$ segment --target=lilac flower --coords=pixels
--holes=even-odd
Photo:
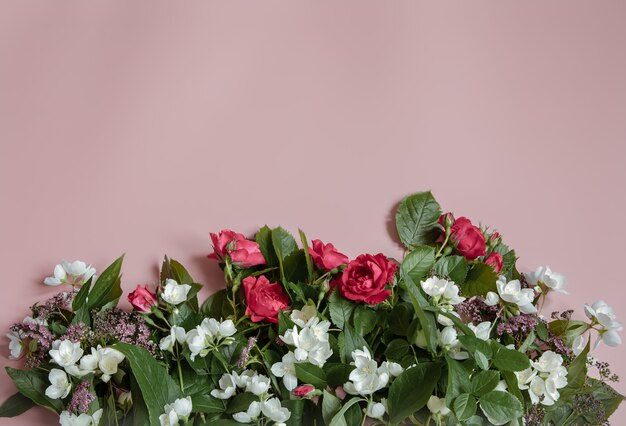
[[[54,339],[54,337],[47,327],[37,323],[31,322],[15,323],[10,327],[10,331],[17,336],[23,336],[22,340],[28,340],[37,343],[28,345],[31,349],[27,355],[26,366],[28,368],[35,368],[39,366],[46,357]]]
[[[118,341],[141,347],[147,350],[154,355],[156,352],[157,344],[151,340],[151,332],[145,320],[141,314],[134,312],[127,312],[116,308],[100,313],[94,317],[93,324],[94,340],[99,342],[103,341]]]
[[[90,383],[86,381],[83,381],[76,386],[70,402],[67,409],[70,412],[78,414],[88,412],[91,403],[95,400],[95,396],[90,391]]]

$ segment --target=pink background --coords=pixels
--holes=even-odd
[[[528,269],[546,263],[569,276],[570,297],[558,297],[554,308],[573,307],[581,313],[583,304],[603,297],[613,304],[620,319],[626,320],[624,268],[626,229],[622,224],[626,201],[626,46],[626,2],[529,1],[525,2],[278,2],[165,2],[45,2],[19,0],[0,3],[0,255],[2,270],[1,331],[28,313],[27,307],[57,291],[40,283],[61,258],[89,260],[100,269],[125,251],[124,288],[156,281],[156,266],[164,252],[188,265],[195,278],[214,290],[221,286],[216,265],[204,259],[210,249],[208,231],[229,227],[249,234],[262,224],[280,225],[332,242],[352,256],[368,251],[397,256],[401,253],[388,231],[393,207],[405,194],[431,188],[444,208],[498,228],[521,257],[520,264]],[[623,349],[602,348],[596,352],[626,379]],[[55,417],[35,410],[11,424],[56,423]],[[0,373],[0,397],[15,392],[4,371]],[[3,339],[1,365],[7,365],[7,339]]]

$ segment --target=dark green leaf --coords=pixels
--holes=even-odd
[[[476,374],[472,376],[470,383],[469,392],[475,396],[480,397],[485,394],[495,389],[499,382],[500,378],[500,372],[492,370],[488,370],[486,371],[481,371]]]
[[[223,401],[213,397],[209,395],[196,395],[192,397],[192,401],[193,411],[208,414],[223,413],[226,409]]]
[[[435,273],[440,276],[446,277],[453,281],[457,284],[460,285],[464,284],[470,267],[465,258],[461,256],[446,256],[439,259],[435,265]]]
[[[459,340],[465,349],[472,354],[477,351],[483,352],[481,353],[489,359],[492,357],[492,349],[488,342],[473,336],[466,335],[464,336],[458,336]]]
[[[298,249],[297,243],[292,235],[287,231],[281,227],[277,227],[272,230],[271,235],[272,243],[276,254],[279,260],[281,259],[283,260],[292,253]]]
[[[92,284],[93,275],[87,282],[83,284],[78,292],[74,298],[72,303],[72,307],[73,311],[77,311],[84,306],[87,300],[88,295]]]
[[[307,268],[308,282],[311,283],[313,282],[313,263],[309,251],[309,246],[307,238],[304,232],[299,228],[299,233],[302,245],[304,251]]]
[[[339,363],[326,363],[323,368],[326,373],[327,380],[329,385],[334,388],[342,385],[349,380],[349,374],[353,371],[355,367],[351,365],[347,364]]]
[[[18,392],[7,399],[0,407],[0,417],[14,417],[22,414],[32,408],[35,404],[32,400]]]
[[[228,299],[228,293],[226,289],[223,289],[213,294],[208,298],[205,301],[202,305],[200,311],[205,317],[209,317],[218,319],[225,318],[229,315],[224,315],[224,307],[229,304]]]
[[[181,263],[173,259],[169,259],[169,263],[171,274],[170,278],[175,280],[179,284],[192,284],[195,282],[191,276]]]
[[[63,407],[62,403],[59,399],[53,400],[45,396],[45,390],[48,385],[47,375],[43,372],[39,370],[20,370],[6,367],[6,371],[11,378],[18,391],[24,396],[28,398],[38,405],[48,408],[58,413],[62,411]]]
[[[509,393],[502,391],[493,391],[483,395],[480,399],[480,406],[483,412],[491,423],[501,425],[507,422],[516,420],[523,415],[523,407],[519,400]]]
[[[465,297],[480,296],[485,296],[489,291],[496,292],[497,290],[496,284],[497,280],[497,275],[491,266],[481,263],[477,263],[472,266],[467,275],[466,282],[461,287],[461,292]]]
[[[334,416],[339,412],[342,406],[341,401],[334,395],[325,390],[324,389],[322,400],[322,414],[325,424],[329,424]]]
[[[453,409],[458,419],[459,420],[464,421],[468,419],[473,416],[476,412],[477,405],[475,398],[471,395],[466,393],[460,395],[454,400]]]
[[[493,365],[502,371],[522,371],[530,367],[530,363],[529,359],[525,354],[515,350],[506,348],[496,342],[492,341],[492,349],[495,347],[493,358]]]
[[[401,241],[408,249],[419,245],[433,243],[440,232],[438,226],[438,220],[441,215],[441,209],[431,192],[423,192],[409,195],[400,202],[396,215],[396,226]]]
[[[331,320],[339,329],[343,329],[345,324],[349,323],[352,313],[356,307],[355,303],[343,297],[337,288],[330,295],[328,304]]]
[[[300,382],[311,385],[319,389],[325,389],[327,382],[326,373],[319,367],[315,365],[308,363],[297,363],[293,365],[295,365],[296,375]]]
[[[232,414],[239,412],[245,412],[249,407],[251,403],[255,401],[259,401],[259,397],[249,392],[244,392],[236,395],[236,396],[229,400],[227,409],[225,413]]]
[[[448,368],[448,373],[446,395],[446,403],[449,407],[452,401],[459,395],[468,391],[470,382],[469,373],[459,361],[450,358],[446,356],[446,361]]]
[[[378,316],[377,312],[371,308],[366,305],[358,305],[354,312],[353,322],[355,330],[358,334],[364,336],[370,333],[374,328],[377,322]]]
[[[352,406],[366,400],[356,397],[354,397],[347,402],[335,415],[332,419],[328,426],[342,426],[347,425],[344,415]]]
[[[255,237],[256,241],[259,245],[261,253],[262,253],[268,267],[276,267],[279,265],[278,258],[273,246],[272,237],[272,230],[267,226],[265,226],[257,232]]]
[[[404,339],[395,339],[388,343],[385,353],[386,358],[391,361],[397,362],[401,362],[403,358],[407,355],[411,353],[411,347],[409,343]]]
[[[412,279],[414,283],[417,283],[429,274],[435,263],[435,252],[433,247],[425,246],[419,246],[406,255],[406,256],[402,262],[400,269],[401,273],[407,275]]]
[[[87,304],[90,310],[94,308],[101,307],[106,304],[117,299],[121,296],[122,292],[120,284],[120,273],[124,255],[122,255],[109,266],[103,272],[97,279],[87,297]]]
[[[117,343],[113,347],[124,354],[128,360],[133,375],[141,391],[142,396],[149,414],[150,424],[159,424],[159,417],[163,412],[163,407],[167,404],[172,402],[180,396],[180,390],[165,369],[156,360],[149,352],[142,348],[124,343]]]
[[[439,364],[433,363],[421,363],[412,368],[406,370],[394,380],[389,390],[388,405],[390,420],[391,423],[396,424],[402,421],[415,412],[419,411],[426,403],[432,394],[440,375],[441,369]]]
[[[346,323],[343,330],[339,335],[338,339],[340,351],[340,355],[342,362],[348,363],[352,361],[352,352],[358,349],[362,351],[364,347],[369,349],[367,343],[362,336],[356,333],[353,328],[350,324]]]

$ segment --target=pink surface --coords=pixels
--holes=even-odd
[[[156,281],[156,266],[164,252],[188,265],[193,275],[211,290],[221,286],[216,265],[204,259],[210,248],[208,231],[229,227],[247,233],[264,224],[305,229],[310,237],[331,241],[352,256],[368,251],[398,256],[401,252],[389,235],[389,220],[394,205],[407,193],[431,188],[445,208],[500,229],[528,269],[546,263],[569,277],[570,296],[559,297],[553,307],[571,306],[582,312],[582,303],[604,298],[615,306],[619,319],[626,320],[624,264],[626,228],[621,224],[626,206],[626,54],[626,2],[545,2],[276,2],[45,2],[17,0],[0,2],[0,257],[3,274],[0,330],[26,315],[28,306],[57,291],[39,283],[59,259],[86,259],[101,268],[125,251],[124,288]],[[608,350],[604,347],[596,352],[626,379],[623,348]],[[33,409],[27,416],[1,424],[55,424],[55,417]],[[15,392],[5,373],[0,373],[0,397]],[[0,347],[2,365],[9,365],[6,338]]]

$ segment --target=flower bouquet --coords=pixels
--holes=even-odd
[[[597,344],[619,345],[621,326],[610,307],[602,301],[583,307],[588,321],[572,320],[572,310],[544,316],[540,311],[546,298],[554,292],[564,293],[565,278],[544,266],[524,275],[516,269],[517,256],[497,232],[475,226],[468,218],[444,214],[430,192],[412,194],[400,202],[396,217],[397,231],[407,253],[401,261],[379,254],[362,254],[351,260],[332,245],[299,234],[300,243],[283,228],[260,228],[252,240],[227,229],[211,236],[215,252],[208,257],[218,262],[224,273],[225,287],[201,303],[197,295],[201,287],[178,261],[165,257],[156,287],[139,286],[127,296],[134,310],[126,311],[116,307],[123,293],[120,284],[121,257],[97,276],[93,268],[80,261],[59,263],[44,284],[67,286],[65,290],[43,304],[33,305],[31,315],[9,329],[11,358],[23,358],[26,369],[6,368],[18,391],[0,407],[0,416],[13,417],[38,404],[59,414],[61,425],[339,425],[576,425],[604,425],[623,399],[608,383],[617,380],[608,367],[588,354]]]

